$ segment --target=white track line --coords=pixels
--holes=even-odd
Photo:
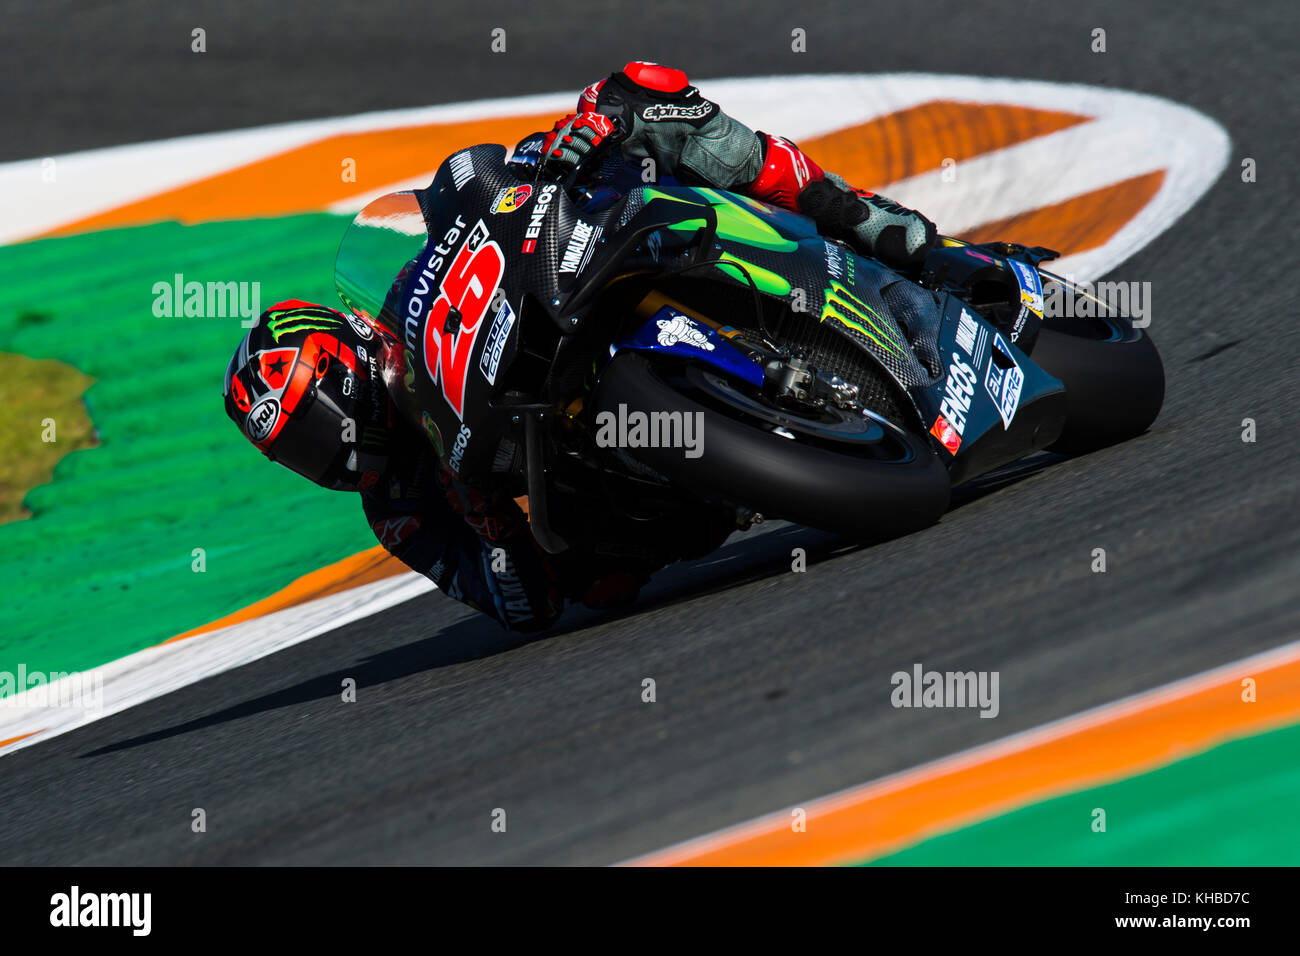
[[[1148,207],[1105,246],[1057,265],[1083,279],[1103,273],[1144,245],[1190,207],[1226,166],[1229,140],[1219,125],[1198,112],[1157,97],[1082,85],[927,74],[860,74],[700,80],[701,87],[741,121],[797,139],[815,137],[932,100],[1007,104],[1077,113],[1099,119],[1042,139],[1062,145],[1028,142],[961,165],[956,182],[944,184],[933,174],[894,184],[868,184],[926,211],[951,233],[975,224],[971,209],[979,208],[981,221],[1000,218],[1163,167],[1169,170],[1165,185]],[[572,107],[574,92],[495,99],[373,113],[180,138],[53,157],[56,181],[43,182],[44,158],[0,164],[0,243],[16,240],[333,135],[533,113],[564,112]],[[360,208],[373,192],[330,207],[340,213]],[[418,177],[390,185],[398,189],[419,181]]]
[[[867,799],[903,789],[923,779],[951,773],[1129,716],[1168,702],[1190,696],[1226,682],[1300,660],[1300,641],[1296,641],[1131,695],[864,783],[853,785],[824,796],[790,805],[805,809],[808,821]],[[633,865],[653,857],[665,865],[770,831],[775,825],[789,826],[789,808],[782,808],[625,861],[616,865]],[[1174,755],[1171,760],[1182,759],[1182,755]],[[1026,802],[1038,802],[1042,796]]]
[[[75,729],[210,677],[236,668],[361,619],[435,589],[434,585],[421,575],[411,572],[348,590],[244,622],[174,642],[155,646],[37,689],[30,689],[0,700],[0,741],[32,733],[29,737],[0,748],[0,757]],[[61,686],[76,680],[82,689],[102,684],[102,699],[94,709],[47,702],[78,699],[71,691],[60,697]]]

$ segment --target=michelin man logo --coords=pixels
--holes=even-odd
[[[657,341],[661,346],[670,347],[680,341],[705,351],[712,351],[716,347],[686,316],[676,315],[671,318],[658,320],[656,324],[660,330],[657,337]]]

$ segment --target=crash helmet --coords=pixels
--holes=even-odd
[[[265,311],[243,339],[227,366],[224,385],[225,410],[247,439],[269,458],[323,487],[338,490],[363,490],[376,482],[384,468],[394,412],[387,388],[378,371],[379,335],[362,318],[301,300],[286,300]]]

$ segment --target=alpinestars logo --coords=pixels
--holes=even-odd
[[[667,120],[688,120],[699,119],[709,115],[715,106],[712,102],[705,101],[693,106],[681,106],[673,104],[655,104],[644,108],[641,114],[642,119],[649,122],[655,122]]]
[[[791,168],[795,174],[796,184],[800,189],[807,184],[811,177],[811,172],[808,165],[808,159],[794,144],[782,137],[768,137],[769,149],[773,148],[780,149],[788,155]]]

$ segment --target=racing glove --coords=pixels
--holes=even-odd
[[[591,110],[567,115],[559,120],[543,141],[542,148],[542,161],[554,169],[566,172],[580,167],[588,157],[605,144],[617,141],[619,132],[616,122],[603,114]]]
[[[914,271],[921,267],[937,239],[937,230],[934,223],[920,213],[879,195],[851,187],[834,174],[827,174],[826,180],[808,185],[798,198],[799,210],[837,237],[846,239],[859,251],[902,271]]]
[[[475,572],[481,577],[484,596],[475,606],[482,607],[490,601],[493,616],[510,629],[532,631],[549,626],[557,620],[564,608],[564,593],[555,567],[530,534],[525,516],[518,504],[503,491],[483,489],[464,483],[443,463],[436,475],[447,505],[477,536],[479,543]]]
[[[513,540],[526,526],[524,515],[517,503],[502,491],[487,490],[465,484],[458,479],[453,471],[445,463],[440,466],[438,480],[448,506],[485,542],[495,543]]]

